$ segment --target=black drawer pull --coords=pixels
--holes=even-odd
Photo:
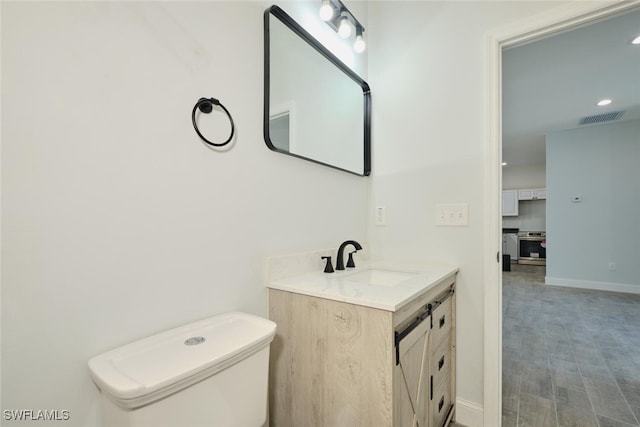
[[[440,371],[444,365],[445,359],[445,357],[444,354],[438,363],[438,370]]]
[[[439,413],[442,409],[444,405],[444,397],[443,395],[438,405],[438,411]]]
[[[439,328],[442,328],[445,324],[445,315],[444,315],[440,318],[439,323]]]
[[[430,378],[430,400],[433,400],[433,394],[434,390],[433,381],[433,374]]]

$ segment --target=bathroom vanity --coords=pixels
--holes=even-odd
[[[411,266],[394,263],[378,263],[331,274],[316,272],[280,279],[267,281],[269,297],[269,316],[278,326],[271,350],[269,396],[269,424],[274,427],[299,426],[352,426],[439,427],[448,424],[455,414],[455,279],[458,269],[450,266],[432,265]]]

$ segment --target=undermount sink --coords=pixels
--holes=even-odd
[[[394,286],[399,284],[418,275],[418,273],[405,272],[377,269],[370,269],[345,276],[343,280],[350,282],[362,283],[377,286]]]

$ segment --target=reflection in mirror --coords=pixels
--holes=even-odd
[[[272,150],[336,168],[355,174],[365,176],[370,174],[370,90],[368,84],[346,66],[277,6],[271,6],[264,13],[265,61],[264,136],[267,146]]]

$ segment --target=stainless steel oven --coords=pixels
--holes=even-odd
[[[546,265],[546,232],[532,232],[522,231],[518,233],[518,264]]]

